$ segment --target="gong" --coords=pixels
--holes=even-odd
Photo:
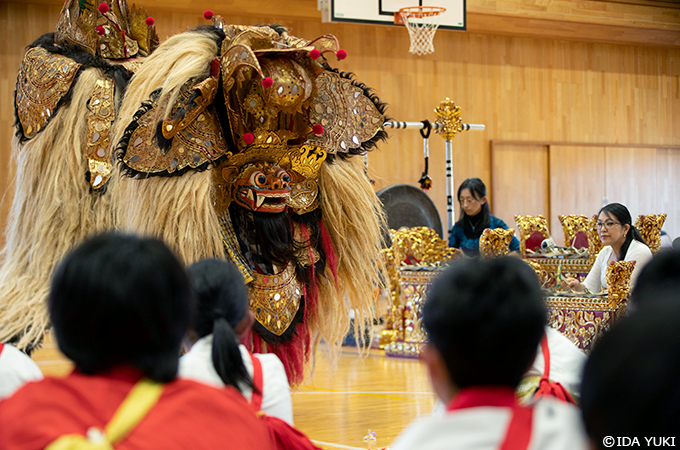
[[[389,228],[397,230],[403,227],[411,228],[413,227],[424,226],[432,229],[442,238],[442,224],[440,215],[430,197],[420,189],[407,184],[397,184],[381,189],[377,194],[383,205]],[[384,242],[391,246],[391,241],[388,235]]]

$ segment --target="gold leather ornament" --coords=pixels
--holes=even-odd
[[[156,173],[165,171],[172,173],[187,167],[195,168],[207,162],[214,161],[228,152],[226,142],[224,138],[219,120],[213,106],[209,104],[193,121],[183,125],[180,130],[173,138],[170,149],[164,153],[155,143],[156,124],[162,120],[161,113],[164,109],[157,101],[157,95],[153,95],[151,101],[151,106],[138,120],[138,126],[130,137],[123,159],[126,165],[137,171],[147,173]],[[185,104],[196,87],[195,81],[191,81],[181,89],[178,101],[173,108],[170,114],[174,116],[181,106]],[[208,90],[211,94],[215,95],[215,90]]]
[[[161,129],[163,135],[166,139],[170,139],[174,138],[176,134],[190,126],[192,122],[198,118],[212,103],[215,97],[219,83],[217,78],[210,77],[195,85],[191,90],[192,92],[196,90],[200,91],[200,95],[193,101],[193,108],[186,108],[188,111],[183,118],[174,120],[164,120]]]
[[[325,72],[317,77],[315,81],[317,90],[310,113],[310,119],[313,124],[320,124],[324,127],[322,135],[310,135],[308,140],[310,144],[323,148],[330,153],[340,152],[345,153],[352,149],[359,149],[363,142],[373,138],[382,127],[384,119],[370,99],[365,96],[362,89],[352,84],[350,80],[340,77],[337,73]]]
[[[88,127],[86,152],[90,174],[90,184],[93,189],[97,190],[105,186],[111,175],[113,167],[112,162],[112,148],[110,144],[110,133],[112,124],[115,118],[114,93],[114,81],[106,77],[101,77],[96,83],[90,98],[89,105],[90,113],[87,117],[87,123]]]
[[[295,277],[295,267],[289,263],[283,270],[276,274],[265,274],[253,273],[253,280],[249,285],[249,294],[250,308],[253,312],[256,320],[269,331],[278,336],[284,333],[292,322],[300,305],[300,299],[304,290]]]
[[[34,137],[39,131],[45,127],[53,115],[54,111],[62,97],[67,94],[81,65],[67,57],[51,53],[39,46],[28,50],[24,56],[18,75],[15,98],[19,120],[22,126],[24,136],[29,139]]]

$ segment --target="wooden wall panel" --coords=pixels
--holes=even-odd
[[[530,145],[494,144],[492,150],[492,183],[491,188],[493,200],[491,207],[492,214],[500,218],[511,228],[516,229],[514,215],[536,215],[541,214],[548,218],[550,211],[549,166],[548,147],[543,145]]]
[[[471,176],[492,180],[490,140],[516,140],[571,143],[614,143],[636,145],[680,145],[680,48],[605,44],[439,30],[435,38],[435,53],[422,58],[408,54],[408,35],[403,27],[375,26],[351,24],[323,24],[317,19],[310,19],[308,13],[296,19],[296,2],[291,2],[289,14],[284,15],[279,9],[271,13],[231,15],[229,21],[247,24],[278,22],[290,27],[294,35],[312,38],[327,33],[335,33],[350,56],[344,61],[331,61],[336,68],[354,72],[359,79],[375,89],[383,101],[389,104],[388,114],[398,120],[434,120],[433,108],[448,96],[462,108],[464,122],[486,124],[486,130],[460,133],[454,140],[454,177],[457,182]],[[24,47],[44,32],[53,31],[61,7],[53,2],[36,1],[35,3],[0,2],[0,182],[0,190],[6,192],[10,178],[9,161],[11,130],[13,120],[12,103],[14,83]],[[392,130],[390,140],[369,156],[370,169],[378,189],[396,183],[416,184],[422,171],[422,141],[416,130]],[[201,8],[191,12],[157,10],[155,5],[153,14],[161,39],[204,22]],[[445,221],[445,197],[444,142],[440,137],[433,135],[430,140],[431,153],[430,170],[434,185],[429,193]],[[533,201],[531,192],[517,191],[515,200],[520,204]],[[0,228],[4,224],[9,202],[7,197],[0,207]]]
[[[657,188],[656,184],[657,172],[657,149],[651,148],[606,147],[605,152],[605,163],[606,195],[609,203],[619,202],[625,205],[629,210],[634,220],[637,215],[660,212],[657,202]]]
[[[550,163],[550,214],[549,223],[551,235],[557,245],[564,245],[564,233],[558,215],[584,214],[590,217],[601,208],[605,191],[605,148],[594,146],[580,146],[550,145],[549,151]]]
[[[676,149],[658,149],[656,157],[657,168],[656,175],[656,187],[655,191],[656,201],[656,213],[666,213],[668,216],[663,228],[669,235],[672,239],[680,236],[680,148]],[[643,180],[643,183],[649,183],[650,180]]]

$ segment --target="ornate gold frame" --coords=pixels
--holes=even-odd
[[[522,255],[526,255],[526,241],[533,232],[537,231],[543,234],[544,238],[549,238],[550,234],[548,229],[547,220],[541,215],[534,216],[530,215],[525,216],[515,215],[515,221],[519,230],[520,252]]]
[[[405,304],[402,300],[401,283],[401,268],[406,265],[404,261],[412,261],[422,265],[436,266],[442,263],[455,260],[464,256],[461,250],[454,248],[449,248],[446,241],[440,238],[434,230],[426,227],[416,227],[397,230],[389,230],[392,246],[382,250],[389,278],[391,304],[387,313],[385,328],[380,338],[379,348],[383,348],[388,344],[397,340],[403,340],[405,336]]]
[[[661,247],[660,237],[662,228],[667,216],[666,214],[649,214],[647,215],[639,215],[635,222],[635,226],[645,240],[651,251],[655,253],[659,251]]]
[[[490,229],[486,228],[483,232],[479,240],[479,245],[480,257],[488,259],[503,256],[509,254],[509,246],[514,234],[514,229],[501,229],[503,228]]]

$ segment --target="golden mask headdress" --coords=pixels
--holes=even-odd
[[[81,47],[93,55],[100,56],[106,59],[125,59],[137,56],[147,56],[158,46],[159,40],[153,25],[154,21],[148,15],[144,9],[139,8],[134,5],[129,9],[125,0],[105,0],[98,5],[92,0],[66,0],[62,10],[55,34],[55,44],[67,43],[71,45]]]

